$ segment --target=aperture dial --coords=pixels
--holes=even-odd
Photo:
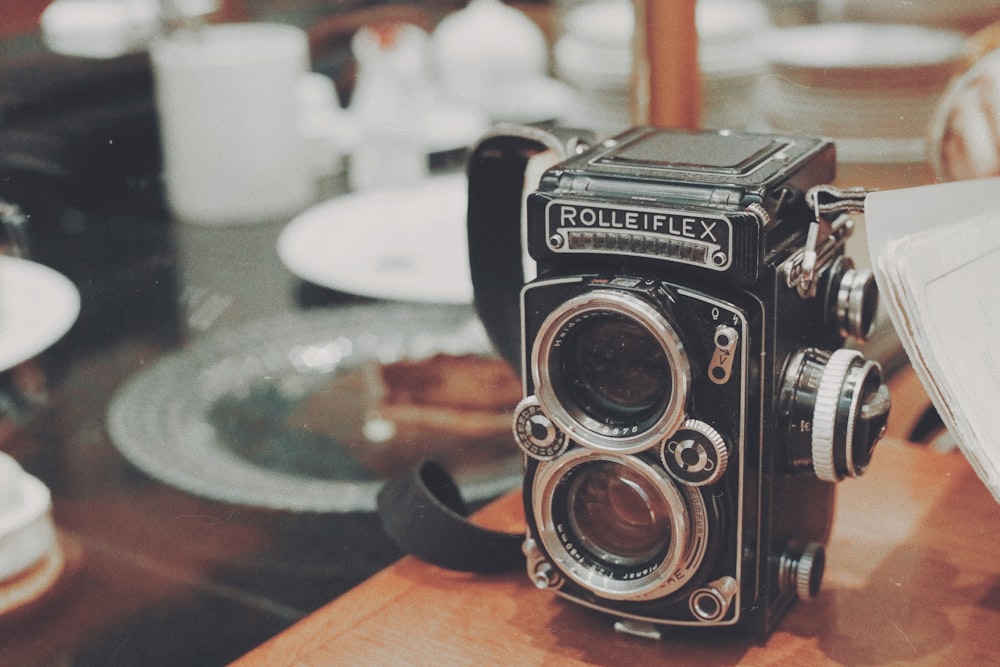
[[[833,482],[862,474],[870,461],[874,446],[884,433],[890,408],[889,390],[882,380],[881,368],[876,362],[868,361],[857,351],[844,349],[831,353],[815,349],[805,349],[796,354],[789,363],[785,373],[780,400],[780,414],[784,421],[787,460],[793,470],[812,470],[821,480]]]
[[[536,396],[528,396],[519,403],[515,411],[513,423],[513,431],[516,443],[531,457],[540,460],[551,460],[563,453],[569,447],[569,440],[563,432],[545,415],[540,406]]]

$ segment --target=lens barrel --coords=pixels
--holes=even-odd
[[[553,461],[539,462],[531,483],[531,502],[539,540],[553,562],[566,577],[602,597],[620,600],[651,600],[666,596],[687,584],[700,566],[706,549],[710,527],[717,524],[717,518],[698,489],[675,484],[659,465],[642,457],[613,455],[576,448]]]

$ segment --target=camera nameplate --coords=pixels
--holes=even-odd
[[[650,258],[692,265],[716,271],[726,271],[733,263],[733,226],[729,218],[688,211],[636,206],[623,207],[570,200],[557,199],[548,202],[545,209],[546,243],[551,252],[564,254],[601,253]]]

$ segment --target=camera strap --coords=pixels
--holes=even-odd
[[[586,148],[594,139],[589,131],[538,125],[521,125],[499,124],[483,137],[471,153],[468,163],[468,200],[467,223],[470,268],[476,308],[489,336],[500,354],[516,368],[520,369],[520,291],[525,282],[522,259],[525,245],[522,227],[522,199],[525,188],[525,176],[530,158],[550,150],[557,161],[562,161]]]
[[[548,150],[560,162],[585,149],[593,140],[592,132],[541,125],[498,125],[483,137],[473,150],[468,161],[468,236],[470,265],[476,309],[497,351],[516,368],[520,368],[520,291],[525,281],[522,262],[524,243],[522,225],[522,202],[529,159]],[[378,495],[378,512],[385,532],[404,551],[430,563],[453,570],[483,573],[500,572],[525,566],[521,547],[524,535],[489,530],[471,522],[458,487],[446,469],[437,462],[427,460],[402,477],[387,481]]]
[[[495,573],[524,567],[524,557],[520,548],[525,536],[521,534],[499,532],[478,526],[469,520],[467,509],[457,485],[446,469],[437,462],[428,460],[422,463],[404,476],[390,480],[382,487],[377,499],[378,514],[384,530],[400,549],[429,563],[452,570],[479,573]]]

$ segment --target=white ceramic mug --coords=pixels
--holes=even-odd
[[[315,191],[314,177],[300,126],[299,82],[310,69],[307,34],[293,26],[263,23],[206,25],[155,40],[151,47],[163,149],[165,183],[168,202],[174,216],[181,221],[213,225],[277,221],[295,214],[311,202]]]

